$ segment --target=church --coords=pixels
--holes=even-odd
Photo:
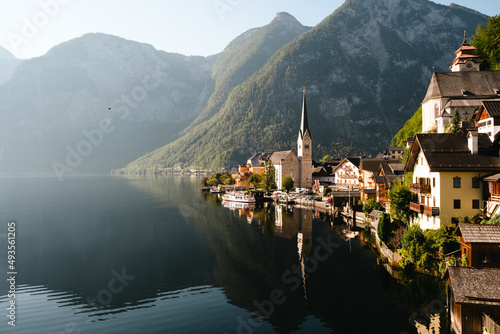
[[[480,66],[482,59],[475,54],[476,48],[472,46],[467,42],[466,36],[464,33],[464,40],[461,46],[455,53],[455,58],[452,62],[450,68],[451,72],[434,72],[425,97],[422,103],[422,133],[433,132],[444,133],[449,125],[456,109],[460,114],[462,121],[470,121],[481,107],[485,101],[495,102],[500,101],[500,71],[481,71]],[[486,132],[486,130],[479,129],[479,132]],[[495,133],[491,133],[490,138],[494,137]]]
[[[295,154],[293,150],[275,152],[271,155],[270,159],[275,169],[275,180],[278,188],[281,188],[283,179],[286,176],[290,176],[294,181],[294,186],[300,188],[312,188],[313,184],[313,179],[312,175],[314,169],[312,157],[312,138],[308,123],[308,119],[305,89],[303,95],[301,122],[297,142],[297,154]]]

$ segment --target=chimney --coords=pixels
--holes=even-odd
[[[478,132],[476,131],[469,131],[468,136],[467,134],[468,142],[468,147],[472,154],[478,154]]]

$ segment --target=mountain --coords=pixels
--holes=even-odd
[[[211,76],[214,58],[188,57],[156,50],[152,46],[102,34],[89,34],[54,47],[45,56],[24,61],[10,79],[0,87],[0,172],[47,172],[62,175],[72,172],[104,172],[121,166],[178,137],[179,132],[194,120],[202,110],[214,88],[214,81]]]
[[[215,90],[210,99],[206,107],[200,115],[183,133],[189,133],[195,126],[200,124],[207,120],[219,111],[232,89],[245,81],[258,70],[263,67],[272,55],[280,48],[309,29],[305,27],[291,15],[287,13],[282,12],[277,14],[271,23],[263,27],[252,29],[239,36],[230,43],[221,54],[218,55],[213,68],[213,77],[216,81]]]
[[[474,31],[479,23],[485,23],[488,17],[460,7],[439,5],[427,0],[347,0],[342,6],[317,26],[303,33],[276,51],[260,69],[242,83],[232,88],[226,99],[200,118],[177,140],[127,165],[125,172],[142,172],[151,168],[171,167],[177,164],[215,169],[239,164],[255,153],[295,148],[300,119],[302,87],[306,86],[310,127],[314,141],[315,159],[327,154],[341,156],[365,153],[378,153],[390,143],[391,139],[418,107],[423,98],[434,67],[438,71],[445,71],[454,58],[454,52],[463,41],[463,30]]]
[[[22,60],[16,59],[7,49],[0,47],[0,84],[4,82],[9,79],[15,70],[18,65]]]

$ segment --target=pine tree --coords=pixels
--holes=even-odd
[[[457,109],[455,109],[453,117],[451,121],[451,126],[449,132],[449,133],[453,134],[457,134],[461,133],[462,129],[461,128],[461,118],[460,114]]]

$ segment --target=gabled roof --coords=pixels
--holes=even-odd
[[[355,167],[359,169],[360,168],[360,164],[361,158],[346,158],[341,162],[333,169],[333,173],[334,173],[339,169],[343,166],[342,165],[346,164],[347,162],[351,162]]]
[[[271,159],[273,165],[280,165],[281,161],[284,160],[291,154],[295,155],[295,153],[291,150],[287,150],[289,151],[283,151],[275,152],[271,155],[270,159]]]
[[[414,142],[410,150],[409,158],[405,167],[405,172],[409,172],[413,171],[418,156],[422,151],[430,168],[431,172],[453,171],[480,172],[491,172],[500,171],[500,159],[498,156],[498,150],[492,149],[492,144],[487,134],[482,133],[478,135],[478,146],[479,150],[478,154],[472,154],[469,149],[467,136],[459,134],[440,133],[442,134],[416,134]]]
[[[397,175],[404,174],[404,170],[405,164],[403,163],[388,163],[388,165],[394,175]]]
[[[428,89],[427,93],[422,103],[424,103],[431,99],[436,98],[465,99],[477,99],[496,98],[500,97],[500,71],[465,71],[461,72],[435,72],[432,77]]]
[[[491,117],[498,119],[500,118],[500,101],[483,101],[483,102],[478,112],[476,117],[476,121],[479,121],[481,118],[483,113],[486,111],[490,118]]]
[[[358,167],[362,170],[369,171],[374,173],[378,172],[382,163],[388,163],[386,162],[393,163],[397,163],[400,161],[396,159],[376,159],[362,158],[360,161],[360,167]]]
[[[444,277],[449,277],[454,297],[456,303],[461,304],[472,304],[495,305],[500,305],[500,269],[481,269],[465,267],[448,267]]]
[[[500,225],[469,224],[459,224],[458,229],[459,233],[463,236],[465,243],[489,243],[500,244]]]

